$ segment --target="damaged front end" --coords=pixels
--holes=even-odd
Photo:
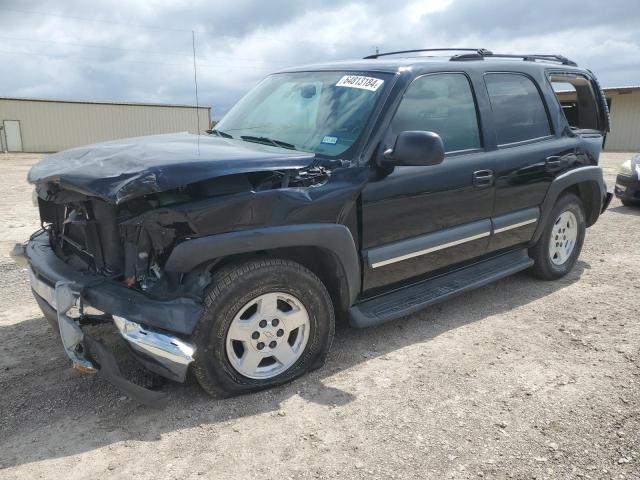
[[[302,170],[244,173],[209,179],[167,191],[140,196],[119,204],[111,203],[98,198],[63,189],[57,184],[41,184],[37,186],[38,205],[43,229],[55,254],[77,270],[99,275],[145,293],[152,298],[201,298],[203,290],[209,283],[209,276],[206,270],[192,272],[187,276],[164,271],[164,265],[176,244],[198,237],[260,226],[288,223],[294,211],[315,201],[309,189],[325,184],[330,176],[330,170],[319,165]],[[175,329],[180,332],[191,332],[191,325],[182,325]],[[333,209],[329,209],[325,215],[327,221],[335,221]],[[170,327],[163,323],[155,326],[166,328]]]
[[[85,334],[77,321],[69,316],[70,310],[79,306],[82,312],[81,291],[76,284],[60,281],[55,286],[54,295],[60,335],[66,353],[73,362],[73,367],[83,373],[99,373],[106,379],[134,398],[149,406],[160,408],[165,405],[165,398],[163,394],[142,387],[125,379],[121,373],[116,359],[111,351],[98,341]],[[155,358],[155,364],[166,366],[168,362],[172,364],[171,372],[183,379],[189,364],[193,359],[193,347],[182,344],[173,345],[176,340],[163,334],[149,332],[150,338],[139,339],[139,335],[130,332],[144,331],[140,325],[128,322],[120,317],[114,317],[114,321],[123,337],[133,346],[140,348],[141,352]],[[182,346],[180,355],[171,355],[171,351],[178,349]]]
[[[33,236],[22,252],[14,249],[14,258],[28,260],[30,281],[34,296],[46,317],[58,330],[66,353],[72,361],[75,368],[84,373],[98,373],[131,397],[145,404],[159,408],[164,404],[163,395],[147,390],[125,379],[112,352],[100,342],[85,333],[83,326],[97,323],[112,322],[140,362],[149,370],[174,381],[184,381],[190,364],[193,360],[195,348],[189,341],[187,334],[151,326],[155,318],[162,318],[168,326],[174,324],[181,330],[193,318],[197,319],[201,310],[201,302],[190,299],[151,299],[137,289],[128,287],[120,281],[86,270],[77,269],[57,256],[49,241],[49,232],[45,231]]]
[[[57,322],[65,350],[76,368],[87,373],[96,372],[142,403],[157,407],[163,404],[162,395],[134,384],[123,377],[112,352],[99,341],[86,334],[82,328],[85,323],[112,322],[140,362],[151,371],[174,381],[184,381],[197,350],[190,338],[202,312],[203,293],[210,282],[213,263],[208,261],[187,272],[169,271],[164,268],[175,246],[192,239],[259,226],[302,222],[307,218],[334,223],[344,214],[345,197],[353,197],[354,188],[344,190],[345,181],[353,186],[353,180],[343,173],[353,169],[337,168],[342,174],[333,175],[333,165],[327,166],[311,165],[307,167],[236,173],[208,178],[164,191],[128,196],[126,201],[111,200],[87,192],[88,188],[76,189],[58,178],[36,182],[37,201],[43,228],[13,255],[17,260],[28,260],[33,293],[46,316]]]

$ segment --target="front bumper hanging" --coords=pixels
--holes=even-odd
[[[32,245],[33,239],[26,247],[18,244],[11,254],[16,262],[28,267],[32,291],[47,315],[57,319],[61,339],[66,353],[72,361],[75,368],[86,373],[97,373],[116,386],[126,394],[144,404],[161,409],[167,401],[162,393],[146,389],[125,379],[120,370],[113,353],[104,345],[84,332],[80,324],[82,319],[87,317],[113,321],[123,339],[128,343],[137,359],[148,369],[169,379],[181,382],[185,380],[189,366],[193,360],[195,349],[193,345],[176,335],[138,323],[123,316],[122,312],[135,311],[137,318],[149,313],[146,309],[147,303],[133,305],[130,298],[111,295],[119,290],[110,284],[111,290],[101,288],[109,285],[104,279],[97,281],[85,274],[76,274],[74,279],[61,265],[67,266],[39,241],[37,245]],[[106,313],[90,304],[88,298],[104,298],[110,295],[109,304],[126,303],[119,311]],[[151,313],[155,313],[156,305],[152,305]]]
[[[125,379],[122,375],[112,352],[99,342],[84,333],[76,321],[66,314],[75,306],[80,299],[80,292],[76,285],[72,283],[58,282],[55,287],[55,296],[60,334],[65,351],[73,362],[74,368],[87,373],[98,373],[125,393],[144,404],[157,408],[163,408],[167,402],[164,394],[146,389]]]

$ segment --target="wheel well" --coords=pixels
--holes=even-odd
[[[581,199],[585,210],[585,216],[586,226],[589,227],[593,225],[597,220],[600,214],[601,202],[599,185],[594,181],[584,181],[568,187],[562,191],[558,198],[566,193],[573,193]]]
[[[302,246],[298,247],[289,247],[265,250],[228,256],[212,264],[211,271],[216,270],[222,266],[232,262],[263,256],[268,256],[291,260],[301,264],[314,273],[324,284],[330,295],[338,317],[341,312],[346,312],[349,307],[349,292],[344,270],[336,255],[329,250],[320,247],[310,246]]]

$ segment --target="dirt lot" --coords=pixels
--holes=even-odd
[[[14,242],[23,240],[39,225],[25,176],[36,155],[0,156],[0,218],[0,478],[413,478],[640,478],[640,326],[638,319],[640,256],[640,209],[625,208],[617,201],[588,233],[580,263],[568,277],[554,283],[539,282],[523,273],[394,323],[366,330],[339,328],[328,364],[314,374],[278,389],[230,400],[211,400],[194,383],[165,385],[170,405],[162,412],[139,406],[98,377],[76,374],[30,294],[26,273],[10,261],[7,253]],[[631,154],[607,154],[603,160],[608,184],[612,185],[618,165]]]

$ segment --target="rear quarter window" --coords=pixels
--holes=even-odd
[[[604,130],[605,128],[595,91],[592,83],[589,79],[582,75],[565,73],[554,73],[549,76],[549,80],[561,106],[567,122],[572,129],[581,130]]]
[[[524,75],[512,73],[488,73],[484,77],[491,104],[498,146],[535,139],[551,135],[551,129],[546,109],[539,91],[531,79]]]

